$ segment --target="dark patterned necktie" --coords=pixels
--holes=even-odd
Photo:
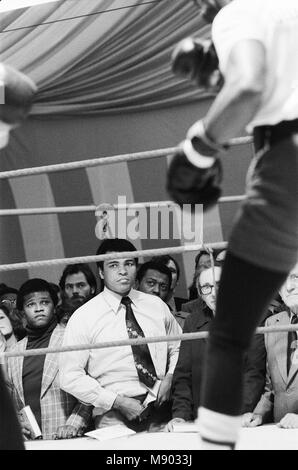
[[[287,373],[289,373],[293,358],[293,355],[297,347],[297,331],[289,331],[288,334],[288,338],[287,357]],[[298,317],[297,315],[293,315],[291,320],[291,324],[297,324],[298,322]]]
[[[131,346],[136,367],[139,378],[139,380],[147,386],[152,388],[157,379],[155,368],[150,354],[149,348],[147,344],[140,344],[138,345],[133,345]],[[131,305],[132,301],[129,297],[122,297],[121,303],[125,306],[126,310],[126,325],[129,338],[134,339],[140,337],[144,337],[143,331],[137,321],[133,312]]]

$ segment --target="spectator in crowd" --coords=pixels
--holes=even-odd
[[[169,268],[164,264],[153,261],[148,261],[150,262],[145,263],[138,269],[137,276],[137,282],[136,282],[138,290],[142,292],[159,296],[160,298],[168,304],[169,293],[171,288],[171,282],[172,274]],[[168,306],[177,321],[182,328],[184,323],[185,317],[185,313],[180,311],[172,311],[172,310],[169,304]]]
[[[91,409],[85,405],[78,403],[75,398],[61,390],[59,382],[58,365],[58,355],[53,353],[34,356],[18,357],[9,357],[7,362],[8,370],[8,384],[14,399],[17,410],[21,410],[24,406],[29,405],[42,431],[43,439],[52,439],[71,438],[81,435],[87,427],[91,414]],[[21,352],[27,350],[47,347],[51,348],[61,346],[65,328],[57,324],[55,309],[57,302],[57,294],[50,284],[45,280],[36,278],[26,281],[20,288],[17,298],[17,307],[24,317],[27,336],[17,343],[15,350]],[[20,421],[25,438],[31,439],[30,431],[24,422]]]
[[[17,341],[21,339],[26,335],[26,331],[16,309],[10,310],[5,304],[1,303],[0,304],[0,351],[5,352],[11,350],[16,345]],[[4,375],[7,376],[7,363],[3,357],[0,361]]]
[[[151,343],[147,345],[84,350],[69,353],[65,352],[60,355],[60,377],[62,389],[73,395],[79,400],[94,406],[94,423],[96,429],[121,423],[136,431],[154,428],[169,420],[169,409],[168,404],[172,382],[172,375],[177,361],[179,349],[179,341],[171,341],[166,343]],[[134,256],[135,246],[125,239],[107,239],[102,242],[97,251],[97,255],[129,251],[133,254],[125,258],[114,258],[97,263],[99,274],[104,283],[104,290],[99,294],[76,310],[67,323],[64,341],[64,346],[76,344],[92,344],[104,341],[110,341],[147,336],[173,335],[181,333],[181,329],[165,303],[156,296],[143,293],[134,289],[138,259]]]
[[[154,261],[166,265],[170,269],[172,276],[172,281],[170,290],[167,299],[167,303],[170,309],[174,314],[180,311],[182,303],[186,301],[187,299],[175,296],[174,295],[176,289],[179,282],[180,276],[180,268],[178,263],[172,256],[168,255],[163,255],[159,256],[156,256],[151,259]]]
[[[243,418],[243,425],[249,427],[258,426],[262,424],[274,421],[279,427],[286,428],[298,428],[298,386],[297,331],[287,332],[279,331],[275,332],[265,333],[265,343],[267,354],[267,365],[266,384],[264,392],[252,413],[247,413]],[[282,299],[284,310],[269,317],[266,321],[265,326],[277,326],[281,327],[286,325],[297,324],[298,320],[298,261],[296,266],[292,269],[280,290],[280,295]]]
[[[195,258],[195,268],[192,283],[188,289],[189,291],[189,301],[196,299],[201,299],[197,292],[196,282],[198,274],[204,269],[211,266],[211,261],[210,254],[207,250],[203,249],[201,249]],[[185,303],[181,306],[185,305]]]
[[[137,271],[136,280],[137,289],[141,292],[158,296],[166,303],[171,287],[172,279],[172,275],[170,269],[166,265],[152,261],[144,262]]]
[[[189,291],[189,299],[190,301],[198,298],[201,299],[197,292],[196,282],[197,276],[201,271],[207,267],[211,267],[211,256],[213,256],[213,260],[219,262],[219,263],[223,262],[227,250],[215,250],[211,253],[205,249],[201,249],[195,258],[195,269],[192,283],[188,289]]]
[[[16,308],[16,302],[18,291],[18,290],[12,287],[6,286],[0,290],[0,303],[4,304],[10,311]]]
[[[62,325],[66,325],[69,319],[76,309],[77,310],[85,301],[84,299],[77,297],[79,298],[63,298],[61,304],[57,306],[56,310],[56,314],[58,322]]]
[[[75,264],[67,265],[64,270],[60,279],[59,283],[63,296],[67,298],[80,298],[86,300],[88,300],[96,295],[97,285],[96,278],[89,265],[85,263]]]
[[[197,417],[198,406],[199,408],[202,371],[206,346],[206,339],[199,339],[195,340],[182,341],[181,343],[178,361],[174,373],[172,391],[172,418],[165,429],[172,431],[175,423],[179,423],[187,421],[194,421]],[[212,320],[215,314],[216,296],[217,287],[219,283],[221,272],[221,267],[219,263],[215,262],[213,275],[213,268],[209,267],[205,268],[198,274],[197,281],[197,288],[204,305],[202,309],[193,309],[185,322],[183,332],[186,333],[202,331],[208,331]],[[264,345],[262,341],[259,341],[259,336],[263,339],[261,335],[257,335],[245,359],[244,400],[244,404],[245,410],[249,409],[252,410],[262,393],[265,381],[265,366],[266,358]]]
[[[12,349],[17,342],[17,341],[21,339],[26,335],[26,331],[24,327],[20,317],[16,314],[15,310],[10,311],[4,303],[0,303],[0,331],[3,335],[5,339],[6,343],[6,350]]]

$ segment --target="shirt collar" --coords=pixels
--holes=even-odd
[[[118,313],[121,304],[121,300],[123,296],[112,291],[105,286],[103,292],[104,297],[107,302],[116,315],[117,311]],[[133,289],[131,289],[127,296],[129,296],[133,304],[135,302],[137,295],[137,291]]]

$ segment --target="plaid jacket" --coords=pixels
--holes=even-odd
[[[91,418],[92,407],[80,403],[71,395],[67,393],[60,388],[58,368],[58,357],[59,353],[52,353],[46,355],[43,372],[40,398],[41,410],[41,424],[43,439],[51,439],[53,434],[59,426],[67,425],[71,425],[78,429],[85,429],[88,425]],[[8,373],[8,386],[11,392],[18,411],[25,406],[22,378],[23,362],[24,356],[9,357],[7,361]],[[58,324],[54,330],[50,339],[49,348],[60,347],[62,344],[65,328]],[[26,350],[27,342],[27,336],[16,344],[14,350],[22,351]]]

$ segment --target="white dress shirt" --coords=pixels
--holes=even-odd
[[[291,120],[298,117],[298,66],[297,55],[298,33],[298,0],[234,0],[222,9],[217,15],[212,25],[212,38],[218,55],[220,70],[225,74],[231,50],[237,42],[244,40],[254,40],[262,43],[266,52],[266,82],[261,105],[251,123],[246,127],[249,132],[256,126],[273,125],[284,120]]]
[[[95,408],[94,415],[102,414],[111,408],[118,394],[133,397],[145,393],[149,390],[144,384],[140,383],[134,362],[131,346],[122,346],[109,348],[74,351],[60,354],[60,378],[61,388],[73,395],[83,403],[92,404]],[[109,341],[128,339],[125,318],[126,309],[121,303],[122,296],[111,291],[105,287],[103,291],[74,312],[67,324],[64,339],[64,346],[79,344],[92,344]],[[133,289],[128,294],[132,301],[132,308],[136,318],[144,333],[145,337],[181,334],[182,330],[167,306],[159,297],[137,291]],[[178,357],[180,341],[153,343],[148,344],[158,378],[162,379],[166,373],[173,373]]]

